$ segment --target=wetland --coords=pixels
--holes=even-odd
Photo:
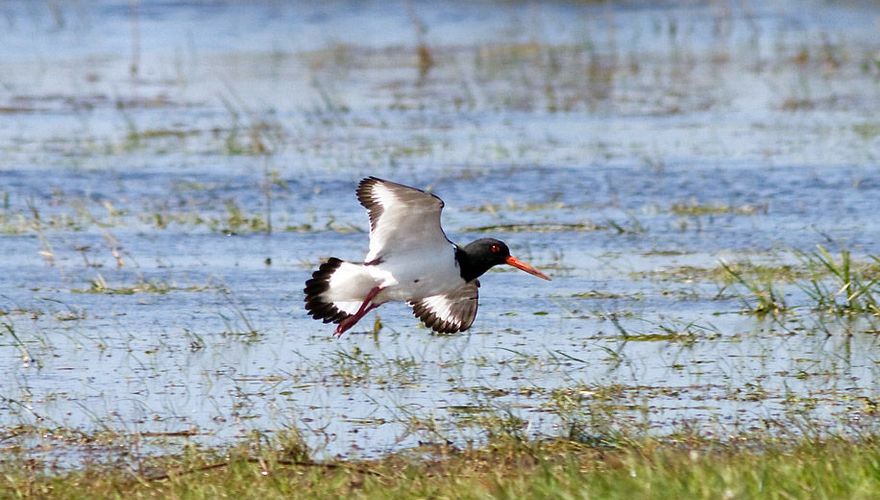
[[[880,8],[873,2],[666,2],[434,3],[9,2],[0,9],[0,309],[0,450],[5,460],[25,460],[38,470],[69,471],[90,464],[138,465],[199,450],[239,453],[270,442],[289,452],[293,441],[313,460],[391,461],[410,453],[442,457],[445,448],[474,451],[502,440],[591,444],[706,440],[722,447],[761,435],[764,443],[877,435],[880,396],[880,133]],[[303,310],[303,283],[324,258],[361,259],[366,252],[369,223],[353,192],[358,180],[370,174],[432,191],[445,199],[443,226],[456,243],[491,235],[504,239],[514,253],[553,277],[551,284],[499,269],[483,276],[478,321],[462,335],[433,335],[402,305],[385,305],[340,339]]]

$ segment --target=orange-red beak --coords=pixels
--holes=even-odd
[[[541,272],[528,264],[519,260],[512,256],[508,256],[506,259],[506,263],[521,270],[538,277],[549,281],[551,278]]]

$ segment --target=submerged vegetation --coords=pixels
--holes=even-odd
[[[768,204],[754,205],[733,206],[722,204],[701,204],[694,200],[686,203],[675,203],[670,206],[670,212],[676,215],[687,216],[720,215],[725,214],[744,215],[767,214],[768,210]]]
[[[788,310],[784,297],[775,285],[772,280],[767,278],[766,273],[761,273],[765,276],[747,279],[741,271],[732,267],[722,261],[720,265],[733,279],[737,283],[745,287],[754,299],[754,302],[746,304],[747,310],[759,315],[768,314],[776,314],[784,312]]]
[[[877,302],[880,292],[880,259],[875,256],[870,256],[871,262],[854,263],[848,249],[841,250],[839,259],[835,258],[827,249],[820,245],[814,252],[799,253],[801,278],[794,283],[807,297],[806,304],[798,305],[820,313],[840,316],[866,314],[880,317],[880,307]],[[790,267],[782,267],[771,273],[766,267],[751,268],[747,271],[721,262],[720,267],[726,271],[735,283],[741,285],[746,289],[753,300],[747,306],[747,310],[757,314],[777,314],[792,310],[786,304],[779,278],[796,278]]]
[[[721,286],[715,298],[724,297],[732,293],[743,300],[746,311],[760,315],[790,313],[800,309],[839,316],[866,314],[880,317],[880,307],[877,302],[880,295],[880,258],[872,254],[861,261],[854,260],[849,250],[841,248],[839,258],[835,256],[821,244],[812,252],[795,251],[790,253],[796,262],[779,264],[754,262],[744,260],[729,262],[721,259],[716,267],[709,268],[692,266],[685,266],[633,273],[633,277],[664,282],[715,282]],[[797,296],[797,301],[786,297]]]
[[[72,289],[72,293],[84,293],[118,295],[130,295],[142,293],[167,294],[171,292],[197,292],[212,289],[222,288],[214,284],[180,286],[157,279],[145,279],[141,276],[135,284],[129,285],[113,286],[109,285],[100,273],[92,279],[88,288],[81,289],[79,288]]]
[[[819,246],[817,251],[803,254],[802,259],[809,268],[823,270],[827,273],[827,279],[822,279],[815,274],[801,287],[814,303],[814,308],[820,312],[841,315],[848,315],[865,313],[880,316],[880,264],[880,258],[872,256],[872,263],[860,265],[852,261],[851,254],[847,249],[841,250],[839,260],[823,247]]]

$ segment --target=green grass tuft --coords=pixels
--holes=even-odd
[[[156,458],[133,467],[91,464],[80,470],[61,472],[42,471],[37,464],[5,460],[0,467],[0,488],[7,497],[71,498],[273,498],[631,498],[655,499],[780,498],[792,499],[833,498],[864,499],[880,497],[880,442],[872,435],[856,441],[833,438],[822,440],[807,439],[791,444],[768,442],[714,442],[686,436],[672,442],[646,439],[590,444],[564,439],[525,441],[514,431],[513,437],[500,437],[479,448],[429,447],[374,460],[312,460],[298,433],[290,432],[270,439],[262,435],[226,452],[190,450],[178,456]]]
[[[750,277],[744,274],[741,270],[729,265],[723,261],[719,264],[729,275],[734,281],[747,289],[751,294],[753,300],[749,301],[744,299],[746,306],[746,310],[757,315],[776,314],[785,312],[789,309],[785,302],[783,294],[773,285],[772,281],[758,278]]]
[[[802,254],[802,259],[808,267],[817,270],[816,274],[826,273],[827,279],[821,279],[815,276],[800,286],[813,302],[813,308],[818,311],[836,315],[871,314],[880,317],[880,305],[878,301],[880,294],[879,277],[871,278],[872,275],[876,275],[876,269],[872,267],[858,266],[854,263],[848,250],[842,250],[839,259],[835,259],[827,249],[819,245],[815,252]],[[880,264],[880,258],[872,257],[875,264]]]

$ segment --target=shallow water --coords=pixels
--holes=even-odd
[[[185,441],[224,446],[254,432],[300,427],[321,455],[375,455],[430,442],[481,440],[490,415],[517,414],[533,434],[559,433],[562,399],[574,400],[577,411],[609,426],[638,425],[657,435],[686,427],[719,435],[790,424],[799,414],[830,429],[874,424],[879,370],[876,320],[868,316],[848,321],[816,315],[799,286],[779,284],[794,312],[778,319],[742,314],[744,288],[673,273],[684,266],[715,268],[720,260],[789,265],[818,245],[849,249],[860,262],[878,253],[880,122],[880,10],[873,4],[776,3],[749,8],[670,3],[662,7],[499,3],[457,8],[415,4],[408,9],[383,3],[281,4],[170,3],[65,5],[22,3],[3,4],[4,43],[0,45],[0,368],[0,424],[165,436],[159,449]],[[555,279],[549,284],[515,271],[497,270],[482,279],[480,314],[469,333],[433,336],[400,304],[380,308],[381,330],[373,336],[373,315],[339,341],[302,309],[302,284],[323,257],[361,259],[367,247],[367,218],[353,196],[357,180],[373,174],[434,191],[445,199],[444,227],[456,242],[492,234]],[[46,444],[33,436],[13,444],[40,454]],[[430,50],[432,63],[421,62],[415,47],[421,38]],[[60,442],[50,454],[77,448]]]

